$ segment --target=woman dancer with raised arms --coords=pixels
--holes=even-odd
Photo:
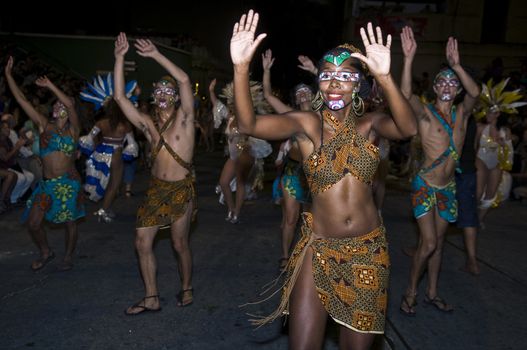
[[[290,260],[281,304],[274,313],[259,322],[264,323],[289,312],[289,344],[291,349],[322,348],[326,320],[328,315],[340,325],[340,348],[366,349],[371,346],[375,334],[384,332],[389,271],[389,259],[385,231],[372,196],[371,183],[379,160],[378,149],[367,140],[371,130],[388,139],[404,139],[417,133],[414,114],[390,74],[390,35],[384,45],[381,29],[368,24],[367,33],[362,27],[361,34],[366,51],[366,56],[350,45],[339,46],[325,54],[319,65],[319,90],[314,101],[314,111],[295,111],[279,115],[266,115],[255,117],[249,92],[249,66],[257,47],[267,34],[261,34],[255,37],[258,15],[251,10],[235,24],[231,41],[231,56],[234,66],[235,105],[240,131],[263,139],[280,140],[296,136],[302,155],[303,165],[313,199],[311,214],[304,214],[303,236],[296,246]],[[358,95],[361,78],[367,68],[383,89],[393,117],[377,112],[363,114],[363,104]]]

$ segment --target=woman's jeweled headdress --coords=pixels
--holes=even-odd
[[[527,105],[527,102],[516,102],[524,97],[519,93],[519,89],[512,91],[504,91],[505,87],[510,79],[506,78],[494,86],[492,78],[486,84],[482,84],[482,91],[479,97],[480,109],[474,114],[477,120],[478,119],[484,118],[488,112],[498,111],[503,113],[512,114],[517,114],[518,112],[516,108]]]
[[[339,66],[346,60],[351,57],[350,53],[348,51],[352,53],[357,53],[362,54],[361,50],[353,45],[348,43],[344,43],[329,51],[323,56],[323,60],[324,60],[337,66]],[[366,64],[361,60],[357,59],[364,74],[367,75],[368,73],[368,68]],[[335,52],[340,50],[338,49],[343,49],[347,50],[347,51],[343,51],[339,53]]]
[[[109,73],[105,76],[98,75],[93,78],[93,83],[88,83],[86,88],[80,93],[80,98],[85,101],[95,104],[95,110],[97,111],[107,103],[112,97],[114,93],[114,81],[112,73]],[[125,94],[128,99],[135,103],[138,97],[132,93],[137,86],[137,81],[133,80],[125,84]]]

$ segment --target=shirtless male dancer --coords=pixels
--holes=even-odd
[[[450,68],[441,69],[434,79],[433,88],[437,98],[434,102],[425,106],[411,90],[411,70],[417,46],[411,27],[404,27],[401,34],[401,39],[404,62],[401,83],[401,91],[409,101],[416,116],[424,157],[423,165],[412,182],[412,203],[414,216],[417,220],[420,233],[416,252],[413,257],[409,282],[400,306],[401,312],[414,317],[417,294],[417,285],[426,263],[428,270],[428,281],[424,301],[445,312],[452,311],[454,308],[437,295],[437,287],[444,237],[448,224],[457,220],[457,203],[455,197],[456,190],[454,173],[457,168],[460,154],[464,142],[468,119],[480,92],[480,87],[467,73],[460,64],[457,39],[449,37],[446,47],[446,57]],[[466,92],[462,102],[455,106],[454,99],[463,87]]]
[[[140,268],[145,288],[145,297],[125,310],[126,315],[136,315],[141,313],[161,310],[156,278],[156,261],[153,251],[153,242],[160,227],[170,227],[172,243],[178,257],[178,266],[181,282],[181,291],[178,295],[178,306],[187,306],[193,302],[193,289],[191,283],[192,264],[189,243],[189,228],[196,206],[195,178],[191,162],[193,157],[195,131],[192,87],[188,75],[159,52],[155,45],[149,40],[140,39],[136,40],[135,46],[139,55],[152,58],[169,72],[170,76],[164,77],[154,86],[154,112],[152,116],[146,114],[137,109],[125,95],[124,86],[124,57],[130,47],[125,33],[120,33],[115,42],[115,65],[114,69],[115,85],[114,98],[132,124],[142,131],[151,145],[152,169],[152,176],[144,203],[139,207],[137,215],[137,225],[135,245],[137,250]]]

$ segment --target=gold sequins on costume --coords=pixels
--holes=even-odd
[[[340,123],[327,109],[322,111],[325,122],[329,123],[335,130],[334,135],[325,143],[321,142],[320,148],[316,150],[305,160],[303,165],[305,174],[309,184],[312,193],[317,194],[325,191],[341,180],[345,176],[349,174],[355,177],[365,183],[371,183],[377,169],[379,161],[379,153],[378,148],[367,140],[366,138],[356,131],[356,116],[351,112],[344,122]]]

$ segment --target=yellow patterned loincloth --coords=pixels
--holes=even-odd
[[[255,320],[255,324],[261,324],[271,321],[283,314],[288,314],[289,297],[293,288],[308,248],[313,249],[313,256],[312,260],[314,281],[320,299],[328,314],[339,324],[361,333],[384,333],[390,264],[384,226],[381,226],[369,233],[358,237],[342,238],[314,238],[314,233],[312,229],[312,215],[308,213],[303,213],[302,237],[295,247],[289,262],[286,281],[284,285],[280,306],[274,313],[265,319]]]
[[[185,214],[189,202],[193,206],[192,213],[192,219],[194,220],[197,210],[197,204],[195,186],[195,178],[189,175],[184,179],[174,182],[169,182],[152,177],[143,204],[138,208],[136,228],[158,226],[165,227],[169,226],[178,219]]]

